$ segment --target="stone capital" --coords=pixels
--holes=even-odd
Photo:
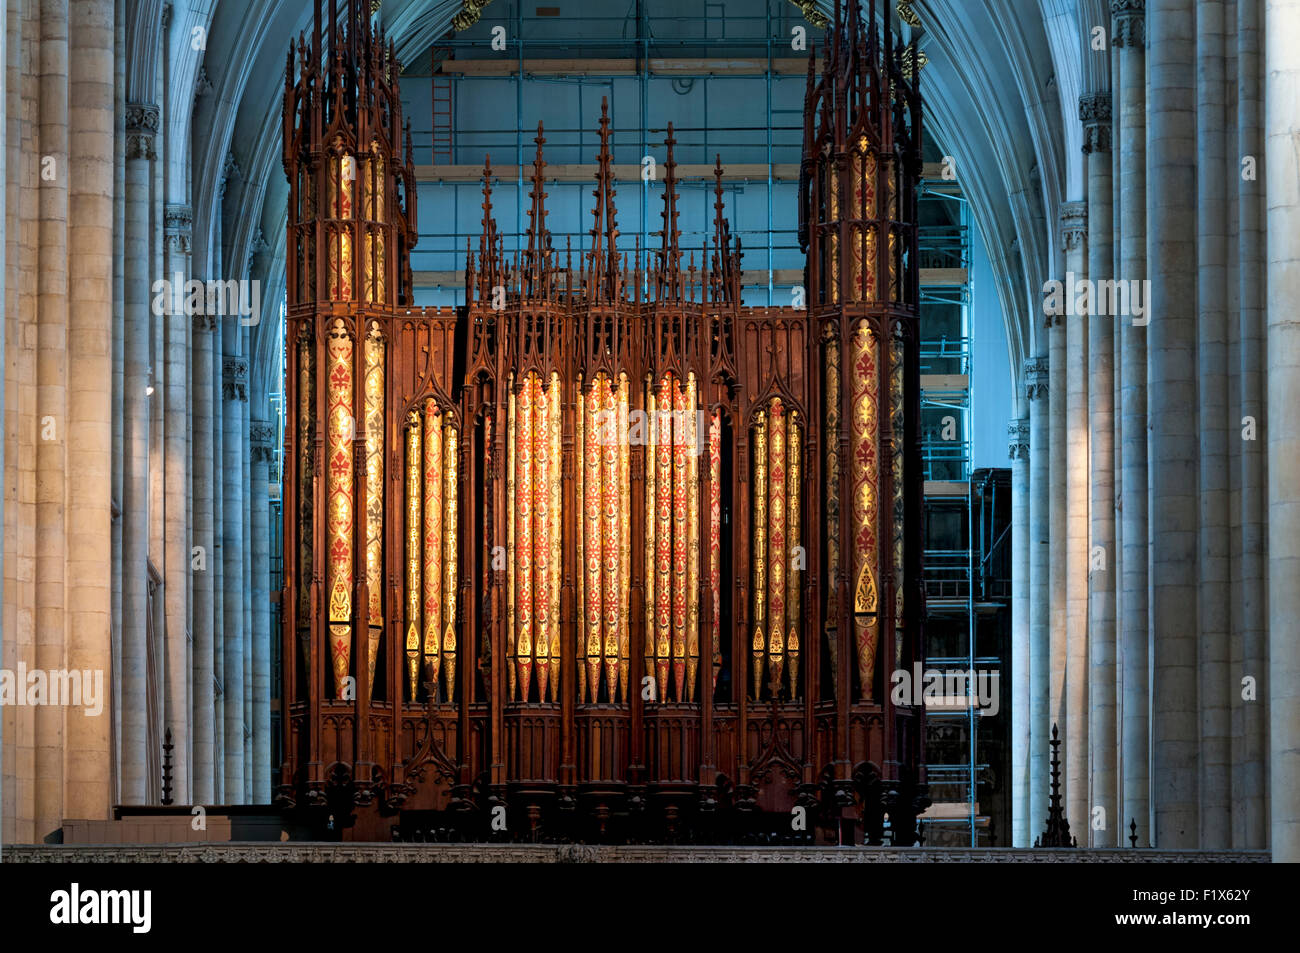
[[[228,357],[223,359],[223,397],[229,401],[247,401],[248,361],[243,357]]]
[[[189,205],[167,204],[164,211],[164,232],[168,251],[189,254],[191,250],[192,226],[192,209]]]
[[[1068,252],[1081,247],[1087,233],[1087,202],[1068,202],[1062,204],[1059,221],[1060,227],[1060,239],[1063,250]]]
[[[1095,92],[1082,95],[1079,100],[1079,117],[1083,124],[1084,140],[1082,149],[1085,154],[1111,151],[1112,100],[1110,92]]]
[[[1030,445],[1030,428],[1028,419],[1023,417],[1010,421],[1008,428],[1009,445],[1008,449],[1009,457],[1013,460],[1028,460]]]
[[[1110,10],[1112,18],[1112,46],[1117,47],[1128,47],[1136,49],[1143,49],[1145,45],[1145,0],[1110,0]]]
[[[1046,398],[1048,394],[1049,370],[1049,363],[1047,358],[1035,357],[1026,360],[1024,365],[1026,386],[1026,396],[1031,401]]]
[[[156,104],[140,103],[127,103],[125,110],[125,158],[152,160],[156,159],[155,142],[160,122],[160,110]]]
[[[253,420],[250,426],[250,441],[253,463],[272,463],[274,456],[274,442],[275,432],[274,428],[270,423],[259,420]]]

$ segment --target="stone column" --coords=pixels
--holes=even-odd
[[[1196,288],[1197,316],[1196,337],[1199,446],[1199,519],[1197,609],[1199,632],[1196,661],[1200,744],[1199,769],[1199,847],[1216,850],[1230,846],[1231,745],[1230,656],[1229,632],[1230,582],[1227,427],[1228,423],[1227,358],[1226,190],[1229,174],[1225,151],[1225,117],[1224,0],[1201,0],[1196,6],[1197,197]]]
[[[1065,315],[1066,456],[1065,609],[1066,614],[1065,691],[1065,723],[1061,727],[1065,742],[1063,754],[1067,817],[1082,818],[1088,814],[1088,689],[1089,673],[1088,640],[1089,473],[1088,362],[1088,315],[1077,313]],[[1077,282],[1087,276],[1086,240],[1087,230],[1087,205],[1081,201],[1064,204],[1062,215],[1062,245],[1066,254],[1066,270]],[[1076,290],[1066,287],[1067,298]]]
[[[1029,409],[1029,562],[1030,620],[1027,676],[1029,685],[1028,796],[1023,826],[1027,842],[1031,844],[1047,815],[1049,781],[1048,772],[1050,730],[1051,726],[1049,680],[1051,658],[1051,536],[1050,433],[1048,385],[1049,370],[1047,357],[1039,356],[1025,362],[1026,395]],[[1046,339],[1048,332],[1045,327],[1039,334],[1040,341]]]
[[[241,407],[247,400],[247,360],[237,356],[226,356],[223,364],[222,447],[224,622],[223,634],[224,662],[224,796],[227,803],[242,803],[244,799],[244,738],[245,724],[243,667],[244,663],[243,518],[244,483],[242,456]],[[225,322],[238,323],[238,317],[227,316]]]
[[[192,316],[192,465],[194,525],[191,564],[193,599],[193,721],[194,803],[210,804],[216,801],[216,732],[222,730],[215,717],[214,601],[214,564],[216,557],[214,519],[214,478],[216,472],[213,445],[213,349],[216,332],[215,317],[205,313]]]
[[[124,466],[122,510],[122,708],[119,713],[122,729],[120,772],[122,803],[141,804],[154,800],[154,779],[147,777],[147,647],[146,636],[148,607],[150,394],[150,338],[151,312],[150,241],[151,237],[150,190],[159,112],[157,105],[134,103],[127,105],[125,256],[125,357],[123,386]]]
[[[1066,741],[1067,716],[1065,703],[1067,642],[1066,637],[1067,546],[1066,389],[1066,332],[1064,315],[1049,316],[1049,378],[1047,393],[1050,409],[1049,540],[1049,590],[1048,719],[1044,741],[1050,739],[1053,725],[1058,726],[1063,749]],[[1046,808],[1050,780],[1045,767],[1041,794]],[[1049,750],[1034,753],[1046,766],[1050,754]],[[1066,751],[1060,750],[1063,762]]]
[[[77,105],[70,118],[69,279],[67,550],[67,668],[102,673],[104,693],[108,693],[111,655],[111,503],[106,489],[111,486],[112,410],[111,376],[114,138],[114,6],[106,0],[70,0],[69,98]],[[106,819],[109,815],[112,786],[109,712],[106,707],[99,717],[72,716],[66,721],[64,813],[69,818]]]
[[[1152,304],[1148,338],[1148,398],[1153,675],[1152,700],[1152,792],[1155,814],[1154,846],[1164,849],[1194,848],[1198,839],[1197,567],[1199,503],[1197,497],[1199,441],[1195,417],[1197,404],[1195,353],[1196,222],[1195,127],[1195,22],[1192,0],[1148,0],[1147,257],[1150,269]]]
[[[1297,152],[1300,130],[1300,0],[1267,0],[1265,25],[1266,127],[1268,295],[1268,408],[1269,672],[1268,677],[1272,855],[1275,862],[1300,862],[1300,640],[1297,636],[1297,621],[1300,617],[1300,420],[1295,411],[1300,404],[1300,324],[1295,313],[1300,294],[1300,156]]]
[[[1241,736],[1234,751],[1233,811],[1240,820],[1242,841],[1233,847],[1262,848],[1268,845],[1268,819],[1266,809],[1266,730],[1267,606],[1266,579],[1268,536],[1265,509],[1265,369],[1264,292],[1265,288],[1264,181],[1258,174],[1248,178],[1241,171],[1233,176],[1238,191],[1238,311],[1240,412],[1243,418],[1232,425],[1241,427],[1240,482],[1241,559],[1233,571],[1242,604],[1237,636],[1241,644],[1242,665],[1230,678],[1230,687],[1240,698],[1242,678],[1251,677],[1257,688],[1254,699],[1241,701]],[[1260,39],[1262,0],[1237,0],[1237,58],[1238,80],[1237,131],[1240,154],[1255,159],[1257,174],[1265,152],[1261,82]]]
[[[65,526],[67,426],[68,266],[69,171],[68,162],[68,21],[66,0],[45,0],[40,5],[39,92],[40,187],[38,193],[39,239],[37,282],[37,398],[35,572],[35,668],[46,671],[65,668]],[[42,838],[60,828],[63,816],[64,708],[44,704],[32,710],[35,730],[35,837]]]
[[[213,576],[214,740],[214,797],[218,803],[232,803],[225,792],[225,718],[226,700],[225,677],[225,545],[225,491],[223,446],[224,442],[224,331],[220,317],[213,314],[214,325],[211,380],[213,387],[212,405],[213,525],[213,557],[209,565]]]
[[[271,639],[269,603],[270,583],[270,512],[268,491],[274,444],[274,427],[264,421],[254,420],[251,431],[252,461],[252,570],[253,666],[252,689],[253,710],[252,735],[253,741],[251,803],[269,803],[271,796],[271,756],[270,715]]]
[[[1021,418],[1008,425],[1009,455],[1012,462],[1012,667],[1011,754],[1012,837],[1014,846],[1028,846],[1029,784],[1028,770],[1030,707],[1029,654],[1030,647],[1029,592],[1029,418]]]
[[[1123,564],[1120,628],[1120,674],[1122,717],[1120,755],[1122,774],[1121,828],[1126,830],[1131,820],[1138,824],[1139,845],[1149,844],[1152,834],[1148,791],[1149,769],[1149,658],[1147,422],[1146,413],[1146,323],[1148,316],[1119,319],[1122,432],[1123,436],[1121,490]],[[1143,0],[1112,0],[1113,48],[1120,64],[1119,122],[1122,156],[1119,189],[1122,214],[1119,280],[1132,283],[1146,278],[1146,227],[1145,36]]]
[[[1088,174],[1088,273],[1097,297],[1091,303],[1088,330],[1088,413],[1090,424],[1090,528],[1087,625],[1089,657],[1088,691],[1090,796],[1087,805],[1090,812],[1099,808],[1105,827],[1099,831],[1088,825],[1089,844],[1099,847],[1118,847],[1123,832],[1118,813],[1116,705],[1116,545],[1114,463],[1114,364],[1115,312],[1123,302],[1106,288],[1113,287],[1113,194],[1111,144],[1112,105],[1110,93],[1091,93],[1080,98],[1080,118],[1084,125],[1084,145]]]
[[[173,748],[173,799],[179,804],[191,803],[190,740],[192,733],[192,704],[189,692],[189,674],[192,664],[188,618],[188,586],[191,559],[186,508],[186,488],[189,484],[188,443],[191,424],[186,408],[190,386],[188,340],[190,319],[183,304],[184,288],[173,285],[171,305],[164,316],[165,369],[164,404],[165,491],[161,503],[164,514],[165,555],[163,573],[166,628],[164,641],[166,662],[165,723],[171,729]],[[166,205],[164,217],[167,281],[188,280],[190,269],[192,211],[187,205]]]

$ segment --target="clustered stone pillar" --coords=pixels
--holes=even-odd
[[[1121,581],[1119,634],[1121,829],[1135,821],[1140,843],[1148,843],[1151,835],[1148,789],[1149,746],[1148,597],[1148,503],[1146,389],[1146,320],[1124,315],[1118,319],[1120,402],[1122,440],[1120,487],[1121,530],[1124,569]],[[1119,245],[1119,280],[1141,282],[1146,276],[1146,220],[1145,169],[1146,163],[1144,13],[1143,0],[1112,0],[1114,55],[1119,62],[1118,120],[1121,157]]]
[[[1039,326],[1040,355],[1025,363],[1026,397],[1029,408],[1029,548],[1028,587],[1030,592],[1028,662],[1027,673],[1029,685],[1028,796],[1022,825],[1026,846],[1032,843],[1036,825],[1047,817],[1049,789],[1046,752],[1050,737],[1049,676],[1051,633],[1050,586],[1051,532],[1049,478],[1050,471],[1049,368],[1044,345],[1048,332],[1046,326]]]
[[[1012,632],[1011,790],[1014,846],[1026,846],[1029,832],[1028,823],[1030,800],[1029,773],[1031,695],[1029,674],[1030,656],[1030,586],[1021,584],[1013,589]],[[1030,424],[1028,418],[1022,417],[1012,422],[1008,427],[1009,455],[1012,462],[1012,579],[1028,582],[1030,565],[1029,474]]]
[[[184,288],[175,288],[164,314],[165,369],[162,396],[164,403],[165,491],[163,495],[165,551],[164,561],[165,645],[166,670],[165,721],[172,734],[172,797],[178,804],[191,802],[191,673],[193,662],[188,615],[190,570],[189,519],[186,502],[189,479],[189,318],[184,307],[176,307]],[[168,205],[164,214],[167,281],[174,281],[176,274],[188,279],[191,248],[192,211],[188,206]]]
[[[192,315],[192,339],[191,372],[193,384],[192,405],[192,484],[194,524],[191,563],[193,602],[193,749],[194,803],[213,804],[217,797],[216,734],[222,729],[216,718],[216,675],[214,651],[214,564],[215,560],[214,483],[217,471],[213,443],[214,413],[213,351],[216,326],[214,316],[205,313]]]
[[[1087,690],[1089,679],[1088,634],[1089,481],[1088,354],[1088,315],[1076,312],[1065,316],[1065,466],[1066,522],[1063,546],[1065,553],[1065,618],[1064,697],[1065,716],[1061,729],[1065,742],[1062,758],[1064,764],[1067,817],[1082,817],[1088,814],[1088,706]],[[1061,235],[1067,275],[1073,275],[1076,282],[1087,278],[1087,204],[1080,201],[1063,204]],[[1075,288],[1066,287],[1067,298],[1074,297]]]
[[[1122,828],[1118,816],[1116,709],[1116,548],[1114,445],[1114,325],[1119,299],[1102,290],[1113,277],[1113,214],[1111,140],[1112,109],[1110,93],[1092,93],[1080,98],[1088,181],[1088,273],[1095,292],[1088,319],[1088,383],[1090,518],[1087,633],[1089,660],[1089,675],[1087,696],[1090,788],[1089,813],[1098,812],[1099,823],[1090,822],[1087,829],[1092,847],[1118,846]]]
[[[1237,186],[1238,242],[1237,246],[1239,398],[1242,432],[1238,505],[1241,530],[1241,554],[1233,572],[1240,595],[1241,616],[1234,640],[1240,642],[1241,663],[1231,679],[1235,697],[1241,698],[1243,678],[1252,679],[1257,687],[1252,698],[1240,700],[1240,733],[1234,732],[1232,797],[1235,847],[1262,848],[1268,844],[1266,801],[1267,714],[1267,609],[1268,605],[1266,552],[1269,544],[1266,514],[1265,452],[1266,388],[1264,293],[1265,285],[1264,179],[1243,169],[1232,176]],[[1243,166],[1250,159],[1257,166],[1264,152],[1260,35],[1262,0],[1237,0],[1237,140]],[[1245,439],[1247,422],[1254,422],[1253,439]]]
[[[1300,130],[1300,0],[1267,0],[1265,26],[1266,167],[1268,202],[1268,462],[1269,602],[1268,685],[1270,738],[1271,842],[1274,862],[1300,862],[1300,702],[1300,637],[1296,634],[1300,612],[1300,414],[1300,325],[1296,318],[1296,303],[1300,298],[1300,156],[1297,152]]]
[[[244,622],[243,556],[244,538],[243,530],[244,478],[242,457],[241,408],[247,400],[247,360],[237,356],[226,356],[224,363],[222,418],[223,422],[222,451],[224,619],[223,637],[224,757],[224,796],[227,803],[241,803],[244,798],[245,757],[244,738],[245,733]],[[227,316],[224,321],[233,325],[240,319]]]
[[[40,17],[39,138],[41,163],[38,199],[40,264],[37,273],[37,351],[36,396],[40,415],[47,423],[37,441],[34,667],[45,671],[62,668],[65,651],[65,524],[67,424],[68,272],[67,248],[69,203],[68,129],[69,115],[67,10],[58,3],[42,4]],[[38,706],[34,712],[36,827],[38,835],[57,829],[61,823],[63,776],[63,710],[53,706]]]
[[[1196,276],[1197,323],[1195,336],[1199,442],[1198,587],[1197,703],[1199,720],[1199,845],[1206,848],[1230,847],[1231,739],[1229,682],[1230,572],[1228,493],[1227,264],[1225,119],[1224,0],[1200,0],[1196,6],[1197,195]]]
[[[274,454],[274,427],[263,421],[254,419],[251,429],[251,546],[253,589],[252,594],[252,680],[251,685],[252,725],[252,742],[250,803],[269,803],[271,796],[271,740],[270,733],[271,661],[270,596],[269,589],[271,528],[268,489]]]
[[[1199,443],[1196,416],[1196,208],[1190,197],[1196,194],[1194,10],[1192,0],[1150,0],[1147,7],[1148,55],[1147,257],[1151,283],[1151,320],[1148,329],[1148,406],[1150,486],[1151,604],[1154,690],[1152,694],[1152,788],[1155,816],[1154,846],[1167,849],[1195,847],[1199,831],[1198,809],[1197,588]]]

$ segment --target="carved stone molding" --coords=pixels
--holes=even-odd
[[[215,332],[216,328],[216,316],[211,314],[203,313],[195,313],[192,317],[192,329],[196,332]]]
[[[1009,449],[1009,457],[1013,460],[1028,460],[1030,445],[1030,428],[1028,418],[1019,418],[1010,422],[1008,427]]]
[[[1025,360],[1026,397],[1031,401],[1046,398],[1048,394],[1049,370],[1049,363],[1047,359],[1038,357]]]
[[[1085,154],[1111,151],[1112,109],[1111,93],[1107,92],[1096,92],[1082,95],[1079,99],[1079,117],[1083,124],[1084,135],[1083,150]]]
[[[243,357],[231,357],[223,359],[223,394],[225,399],[229,401],[247,401],[248,361]]]
[[[233,178],[237,178],[241,177],[241,171],[233,152],[227,152],[225,159],[221,179],[218,190],[218,200],[220,201],[224,199],[228,183]]]
[[[155,142],[160,122],[160,111],[158,105],[143,103],[127,103],[125,115],[125,131],[126,137],[125,158],[152,160],[156,158]]]
[[[209,78],[204,65],[200,65],[198,73],[195,81],[194,94],[195,104],[202,97],[207,95],[213,91],[213,85]]]
[[[1063,250],[1068,252],[1081,247],[1087,233],[1087,206],[1085,202],[1068,202],[1062,204],[1060,218],[1060,239]]]
[[[253,463],[271,463],[274,458],[274,442],[275,432],[273,426],[266,421],[254,420],[250,426],[250,441]]]
[[[269,249],[270,245],[265,239],[261,227],[258,226],[252,238],[249,248],[247,272],[251,275],[254,270],[254,264],[256,257]]]
[[[1269,863],[1272,855],[1266,850],[1173,850],[1117,848],[1102,849],[825,847],[819,848],[663,846],[362,844],[270,841],[263,843],[214,842],[185,845],[96,844],[6,845],[5,861],[23,863],[159,863],[330,863],[353,862],[376,863],[655,863],[991,863],[1106,863],[1129,864],[1172,863]]]
[[[192,227],[192,209],[189,205],[167,204],[164,210],[164,231],[168,251],[186,254],[191,253]]]
[[[1112,17],[1112,47],[1130,47],[1141,50],[1145,45],[1145,0],[1110,0],[1110,10]]]

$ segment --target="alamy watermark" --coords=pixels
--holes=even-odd
[[[1045,282],[1043,288],[1044,297],[1043,310],[1044,315],[1074,316],[1078,315],[1132,317],[1132,326],[1143,327],[1150,322],[1150,281],[1146,280],[1078,279],[1074,272],[1067,272],[1064,282],[1055,279]]]
[[[185,279],[183,273],[175,272],[172,279],[160,278],[151,285],[153,314],[157,316],[175,314],[194,315],[239,316],[241,325],[248,326],[258,325],[260,318],[261,282],[257,279],[241,279],[213,280]]]
[[[16,670],[0,669],[0,705],[31,706],[80,707],[86,717],[98,716],[104,711],[104,670],[50,669],[28,669],[24,662],[19,662]]]
[[[924,669],[919,662],[910,669],[896,669],[891,676],[891,699],[895,705],[935,708],[975,708],[984,716],[995,716],[1000,708],[1000,673],[995,670],[969,668],[965,669]]]

